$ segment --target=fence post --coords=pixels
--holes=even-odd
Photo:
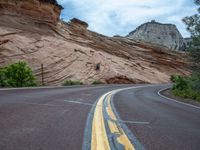
[[[42,81],[42,86],[44,86],[44,68],[42,63],[41,65],[41,69]]]

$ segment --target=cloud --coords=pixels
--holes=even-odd
[[[89,24],[89,29],[97,32],[103,34],[111,36],[118,34],[119,35],[127,35],[131,31],[135,29],[139,25],[148,21],[155,20],[164,23],[171,23],[176,24],[181,33],[185,36],[189,36],[189,33],[184,29],[186,28],[183,22],[181,21],[183,17],[196,13],[196,8],[192,1],[184,0],[167,0],[163,1],[157,0],[127,0],[129,1],[121,0],[62,0],[58,0],[59,3],[65,8],[62,13],[61,17],[67,20],[72,19],[70,18],[76,17],[85,21]]]

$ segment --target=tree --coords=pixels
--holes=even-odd
[[[198,9],[198,13],[192,16],[186,17],[183,20],[187,26],[187,30],[191,33],[192,41],[192,43],[189,49],[189,53],[190,59],[192,63],[191,68],[192,66],[193,74],[199,77],[200,79],[200,7]],[[195,4],[199,6],[200,6],[200,1],[200,0],[195,0]]]
[[[6,87],[8,85],[7,82],[6,76],[5,73],[6,69],[4,68],[0,68],[0,87]]]
[[[18,62],[9,66],[4,70],[5,76],[5,80],[7,84],[7,86],[14,87],[21,87],[36,86],[35,79],[32,71],[30,67],[28,67],[26,63],[22,61],[21,61],[19,62]]]
[[[171,79],[174,83],[173,88],[173,93],[174,95],[186,98],[190,98],[195,100],[200,101],[200,7],[198,8],[198,13],[192,16],[186,17],[183,20],[187,26],[187,30],[191,33],[192,42],[190,45],[189,52],[189,56],[193,73],[191,76],[187,77],[176,76],[172,76]],[[200,6],[200,1],[200,0],[195,0],[196,5],[199,6]]]

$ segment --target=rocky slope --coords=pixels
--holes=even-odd
[[[19,17],[23,15],[24,16],[34,20],[39,21],[56,24],[59,19],[60,14],[62,7],[63,6],[58,5],[56,1],[54,0],[1,0],[0,3],[0,15],[17,16]]]
[[[41,82],[41,64],[44,64],[44,77],[45,85],[60,85],[66,80],[79,80],[87,84],[89,84],[96,80],[97,80],[107,83],[155,83],[168,82],[171,74],[181,74],[185,75],[190,73],[189,72],[186,67],[187,63],[184,57],[184,53],[170,51],[166,47],[162,47],[142,42],[120,37],[107,37],[87,30],[88,24],[77,19],[73,19],[68,23],[60,21],[56,21],[59,16],[57,9],[61,9],[55,5],[42,3],[49,12],[47,16],[51,14],[51,17],[37,16],[40,14],[29,13],[29,11],[22,13],[26,8],[26,4],[23,8],[17,9],[13,9],[18,13],[16,14],[8,9],[8,6],[2,5],[2,2],[13,1],[11,0],[2,0],[0,3],[0,66],[5,66],[20,60],[26,61],[33,69],[38,81]],[[33,9],[43,9],[38,5],[33,7]],[[27,7],[30,6],[27,0]],[[55,13],[51,11],[55,9]]]
[[[140,25],[137,29],[132,32],[129,33],[129,35],[127,35],[128,38],[136,40],[141,40],[143,41],[161,45],[173,50],[185,50],[187,44],[181,34],[178,30],[176,26],[172,24],[164,24],[153,21]]]

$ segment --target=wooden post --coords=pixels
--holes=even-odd
[[[42,82],[42,86],[44,86],[44,68],[42,63],[41,66],[41,70]]]

